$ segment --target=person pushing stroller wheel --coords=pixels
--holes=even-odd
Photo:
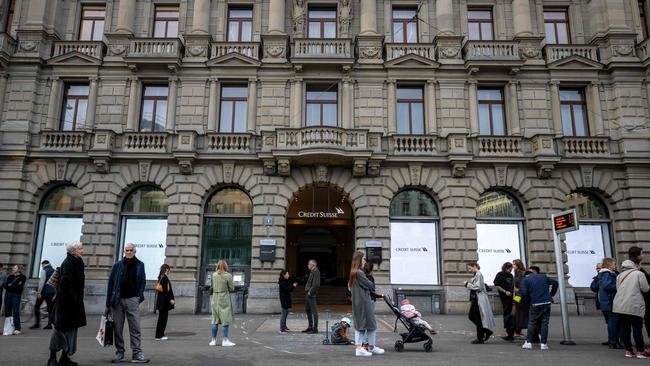
[[[353,320],[353,325],[355,329],[355,355],[361,357],[368,357],[374,355],[380,355],[384,353],[383,349],[375,345],[376,331],[377,327],[374,312],[374,308],[371,297],[371,293],[375,291],[375,285],[368,279],[363,270],[365,262],[365,254],[360,251],[356,251],[353,256],[351,266],[350,277],[348,287],[351,293]],[[367,349],[363,346],[365,344],[369,345]]]

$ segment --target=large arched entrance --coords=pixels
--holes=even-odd
[[[346,304],[346,289],[351,259],[355,246],[354,213],[346,195],[342,190],[330,185],[312,185],[303,188],[295,195],[288,209],[287,220],[287,240],[286,261],[287,269],[298,281],[301,287],[294,291],[294,300],[299,303],[304,302],[302,287],[308,273],[307,264],[310,259],[316,260],[321,274],[321,287],[318,298],[318,303],[331,305]]]

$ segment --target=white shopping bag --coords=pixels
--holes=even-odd
[[[3,331],[3,335],[6,336],[12,335],[15,329],[13,322],[13,317],[5,317],[4,327]]]
[[[100,322],[100,324],[98,332],[96,338],[99,343],[103,348],[105,344],[105,334],[106,316],[102,316]]]

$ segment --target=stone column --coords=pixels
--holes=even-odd
[[[139,86],[140,82],[137,77],[132,77],[130,87],[129,101],[127,113],[127,122],[126,131],[131,131],[129,132],[137,131],[139,126],[138,116],[140,96],[139,94],[140,88]]]
[[[342,115],[342,122],[341,127],[345,129],[350,129],[354,127],[353,120],[353,109],[352,105],[353,101],[351,87],[351,82],[349,77],[343,77],[342,94]]]
[[[426,134],[437,135],[436,97],[435,92],[435,80],[427,80],[426,85],[425,93],[426,103],[425,109],[426,113],[426,127],[425,132]]]
[[[117,21],[116,33],[123,33],[134,34],[134,25],[136,9],[136,0],[120,0],[119,5]]]
[[[57,130],[59,126],[60,120],[60,114],[59,116],[61,100],[60,96],[62,89],[62,81],[57,77],[55,77],[52,82],[51,87],[48,108],[47,113],[47,117],[46,130]]]
[[[256,121],[257,99],[257,81],[254,77],[249,79],[248,92],[247,115],[247,133],[255,133],[256,127]]]
[[[532,31],[530,11],[530,0],[512,0],[512,10],[514,22],[514,36],[528,36],[532,35]]]
[[[387,104],[388,132],[390,134],[396,134],[398,130],[397,131],[396,108],[396,84],[395,80],[387,80],[388,84],[388,99]]]
[[[509,114],[508,116],[510,128],[509,135],[520,136],[521,132],[519,110],[518,102],[517,83],[516,81],[508,81],[508,100]]]
[[[590,135],[594,136],[604,136],[604,128],[603,121],[601,113],[602,108],[601,107],[600,93],[599,92],[600,82],[595,81],[591,83],[588,87],[588,98],[587,102],[588,110],[588,116],[590,123]]]
[[[98,77],[91,77],[89,83],[89,89],[88,102],[86,116],[86,123],[85,130],[89,132],[93,131],[95,121],[96,111],[98,92]]]
[[[361,13],[360,20],[360,35],[377,35],[377,19],[376,4],[376,0],[360,0]]]
[[[209,91],[208,112],[208,123],[207,128],[208,132],[217,132],[218,116],[218,108],[220,96],[219,89],[219,83],[217,78],[211,78],[210,81]]]
[[[192,31],[193,34],[209,34],[209,26],[210,4],[210,0],[194,0],[194,5]]]
[[[469,83],[468,87],[469,99],[468,97],[469,105],[470,133],[470,137],[474,137],[480,134],[479,118],[478,111],[477,85],[477,81],[472,80],[467,82]]]
[[[285,0],[270,0],[269,13],[269,21],[268,32],[271,34],[285,34]]]
[[[550,81],[550,90],[551,106],[552,112],[553,126],[556,137],[563,137],[563,130],[560,99],[559,81]]]
[[[178,82],[176,77],[169,78],[168,90],[169,88],[167,109],[166,118],[166,124],[165,129],[168,133],[172,133],[175,128],[176,110],[177,100],[177,96]]]
[[[8,77],[6,73],[4,74],[0,74],[0,121],[2,120],[2,116],[4,109],[4,104],[7,86],[8,81]]]
[[[437,26],[441,33],[450,35],[455,33],[453,23],[454,16],[453,15],[453,5],[452,0],[436,0],[436,12]]]
[[[292,103],[293,107],[293,112],[290,117],[290,124],[292,128],[299,128],[303,127],[302,120],[303,122],[303,113],[302,109],[303,105],[303,82],[302,78],[295,78],[293,86],[293,99]]]

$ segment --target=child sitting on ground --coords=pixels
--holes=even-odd
[[[351,327],[352,321],[347,317],[343,317],[340,321],[335,323],[331,328],[331,343],[337,345],[348,345],[352,344],[352,343],[347,334],[347,330]]]
[[[412,305],[408,299],[404,299],[401,303],[400,311],[402,315],[412,321],[416,325],[425,327],[433,335],[437,334],[433,329],[426,321],[421,318],[421,313]]]

